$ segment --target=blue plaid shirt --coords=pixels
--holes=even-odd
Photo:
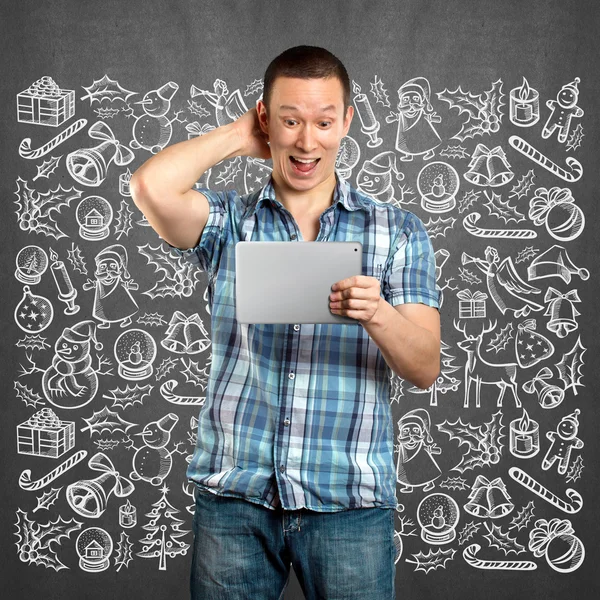
[[[394,431],[390,403],[390,380],[392,373],[378,348],[360,324],[239,324],[235,317],[235,244],[239,241],[302,241],[301,231],[290,212],[276,199],[271,179],[263,189],[241,196],[234,190],[217,192],[201,188],[210,205],[209,217],[197,248],[176,251],[207,272],[212,335],[212,361],[206,399],[199,413],[197,445],[186,474],[200,488],[225,496],[240,497],[271,509],[296,510],[305,507],[314,511],[329,512],[362,507],[395,508],[397,503],[393,442]],[[337,181],[332,205],[322,213],[317,241],[351,241],[363,244],[363,273],[380,279],[382,296],[391,304],[420,303],[439,308],[439,288],[435,282],[435,262],[432,246],[422,222],[412,213],[386,203],[380,203],[357,191],[336,172]]]

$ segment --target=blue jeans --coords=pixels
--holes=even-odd
[[[330,513],[325,513],[304,509],[289,511],[280,508],[274,511],[240,498],[219,496],[196,488],[196,508],[193,521],[194,543],[191,572],[191,600],[279,600],[283,597],[292,564],[307,600],[325,599],[330,600],[395,600],[395,580],[394,510],[375,508],[354,509]]]

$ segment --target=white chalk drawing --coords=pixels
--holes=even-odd
[[[469,501],[464,505],[463,510],[468,513],[479,518],[486,518],[495,519],[504,517],[514,509],[514,505],[511,501],[504,483],[499,476],[491,481],[482,475],[478,475],[473,484],[469,496]]]
[[[169,488],[164,485],[161,489],[161,498],[151,506],[155,507],[146,515],[150,520],[142,528],[148,532],[139,542],[143,545],[142,551],[136,554],[143,558],[159,558],[159,570],[166,570],[166,557],[173,558],[178,555],[186,555],[190,545],[181,540],[189,531],[179,529],[185,522],[175,516],[179,511],[166,498]]]
[[[538,122],[540,117],[539,100],[539,92],[531,87],[525,77],[523,77],[523,82],[521,86],[511,89],[509,95],[509,117],[511,122],[515,125],[521,127],[530,127],[534,125]]]
[[[114,564],[118,573],[124,565],[127,569],[132,559],[133,561],[132,553],[133,543],[131,542],[128,534],[122,531],[120,535],[120,539],[117,543],[116,555],[114,558]]]
[[[182,395],[174,393],[174,391],[179,384],[177,380],[171,379],[166,381],[161,385],[160,390],[161,396],[168,402],[179,405],[203,405],[206,399],[206,395],[201,396],[195,395]],[[203,390],[207,387],[204,385]]]
[[[110,560],[113,550],[113,541],[109,533],[104,529],[97,527],[89,527],[81,532],[76,541],[76,551],[79,557],[79,566],[83,571],[94,573],[106,570],[110,565]]]
[[[477,556],[482,547],[478,543],[473,543],[463,549],[463,557],[466,563],[475,568],[490,570],[508,570],[529,571],[537,569],[536,563],[532,561],[516,560],[496,560],[482,559]]]
[[[573,572],[580,567],[585,558],[585,548],[582,541],[576,536],[570,520],[554,518],[549,521],[542,519],[537,520],[534,527],[529,534],[529,548],[536,557],[545,556],[548,565],[558,572],[563,573]]]
[[[87,455],[87,451],[83,450],[79,450],[64,461],[46,475],[36,480],[31,480],[31,470],[27,469],[22,472],[19,478],[19,486],[23,489],[29,491],[36,491],[52,482],[58,477],[70,469],[75,465],[83,460]]]
[[[361,154],[359,145],[353,137],[346,135],[341,141],[336,160],[335,166],[340,176],[349,180],[352,174],[352,170],[359,162]]]
[[[460,180],[457,171],[450,164],[440,161],[435,161],[429,163],[420,170],[417,179],[417,187],[421,197],[421,204],[422,208],[431,213],[441,213],[450,211],[455,207],[456,203],[455,197],[459,190],[460,184]]]
[[[572,349],[568,352],[564,353],[560,361],[555,365],[558,370],[560,378],[564,385],[564,391],[571,390],[574,395],[578,395],[577,386],[584,386],[581,382],[582,375],[581,371],[583,364],[583,355],[587,349],[582,344],[579,336]]]
[[[564,143],[567,139],[571,126],[572,119],[583,117],[584,111],[577,104],[579,94],[578,85],[581,79],[577,76],[573,81],[562,86],[561,90],[557,93],[556,100],[547,100],[546,105],[550,109],[550,113],[541,134],[542,138],[547,139],[557,130],[557,138],[560,143]]]
[[[366,145],[370,148],[374,148],[380,146],[383,142],[383,138],[378,137],[378,132],[381,126],[375,115],[370,101],[368,97],[365,93],[361,93],[361,86],[352,80],[352,92],[354,96],[352,100],[361,124],[361,133],[369,137],[369,139]]]
[[[51,271],[58,293],[58,299],[66,305],[63,311],[65,315],[71,315],[75,314],[80,310],[80,306],[74,303],[78,293],[72,283],[71,279],[63,261],[58,260],[58,254],[50,247]]]
[[[16,524],[17,530],[15,534],[17,538],[17,554],[22,562],[53,569],[57,571],[70,568],[61,562],[57,555],[57,545],[61,545],[63,538],[69,539],[71,534],[81,528],[83,524],[73,518],[65,520],[59,515],[55,521],[50,520],[43,524],[29,519],[27,512],[19,508],[16,512],[17,518]]]
[[[422,540],[429,544],[436,545],[442,545],[452,542],[456,536],[456,527],[458,523],[460,515],[460,510],[458,505],[454,499],[448,495],[443,493],[435,493],[429,495],[422,499],[417,508],[417,519],[421,528],[421,536]]]
[[[24,284],[33,285],[40,283],[42,275],[45,273],[48,266],[48,256],[44,249],[36,245],[30,245],[22,248],[18,253],[16,257],[16,265],[15,276],[17,280]]]
[[[514,457],[525,459],[531,458],[539,453],[540,449],[539,430],[539,423],[529,417],[529,415],[524,408],[522,417],[512,420],[509,425],[509,450]]]
[[[548,303],[544,316],[549,316],[550,318],[546,325],[547,329],[555,334],[560,338],[564,338],[570,333],[578,328],[578,323],[575,317],[580,316],[580,312],[574,307],[573,303],[577,303],[581,301],[576,289],[563,293],[549,286],[544,297],[544,301]]]
[[[199,96],[205,97],[210,104],[215,108],[215,117],[218,126],[225,125],[234,121],[248,111],[248,109],[244,101],[239,89],[229,92],[226,82],[217,78],[213,84],[213,92],[201,89],[193,85],[191,86],[190,93],[191,98],[195,98]]]
[[[71,421],[61,421],[51,408],[44,408],[38,411],[27,420],[17,426],[17,453],[54,458],[59,458],[74,447],[75,441],[75,423]]]
[[[565,160],[569,170],[563,168],[536,149],[528,142],[519,136],[514,135],[509,137],[509,144],[518,151],[553,174],[570,183],[578,181],[581,177],[583,173],[583,167],[574,157],[567,157]]]
[[[543,470],[549,470],[555,462],[557,464],[558,473],[562,475],[566,473],[570,463],[573,450],[579,450],[584,446],[584,442],[577,437],[579,426],[578,416],[580,413],[580,409],[575,409],[573,413],[567,415],[562,418],[557,427],[556,431],[550,431],[546,433],[546,437],[552,442],[545,455],[541,465]]]
[[[108,237],[110,233],[110,228],[113,218],[113,208],[107,200],[100,196],[93,195],[85,198],[79,203],[76,212],[76,219],[79,225],[79,234],[82,239],[89,241],[99,241]]]
[[[172,431],[180,418],[174,413],[169,413],[157,421],[148,423],[141,432],[135,435],[141,436],[143,444],[140,448],[136,448],[132,439],[127,447],[136,450],[133,459],[133,470],[129,476],[135,481],[144,480],[155,486],[161,485],[170,472],[173,464],[172,454],[176,453],[183,455],[184,451],[178,449],[182,442],[177,443],[172,451],[167,450],[166,446],[170,443]]]
[[[561,278],[566,284],[570,283],[573,275],[577,275],[584,281],[590,278],[590,273],[588,269],[577,267],[570,258],[567,249],[561,245],[555,244],[548,249],[534,257],[527,269],[528,276],[528,280],[545,279],[543,278],[557,277]]]
[[[392,112],[386,117],[386,123],[398,122],[397,134],[395,146],[397,151],[401,153],[401,161],[411,161],[416,156],[421,156],[423,160],[428,160],[434,157],[436,148],[441,144],[441,139],[432,123],[441,123],[441,117],[434,111],[430,101],[431,97],[431,90],[429,81],[423,77],[416,77],[404,83],[398,90],[399,100],[397,106],[398,113]]]
[[[554,352],[554,346],[547,338],[536,331],[536,320],[531,318],[522,322],[517,325],[517,332],[515,336],[515,353],[518,363],[521,368],[528,368],[552,356]]]
[[[170,109],[172,100],[179,87],[176,83],[171,81],[157,89],[147,92],[142,100],[134,103],[141,105],[144,114],[136,118],[132,130],[133,139],[129,144],[131,148],[136,149],[142,148],[156,154],[168,144],[173,132],[172,123],[176,121],[181,123],[186,121],[179,121],[179,114],[184,111],[177,112],[172,122],[166,116]],[[131,113],[128,117],[135,117]]]
[[[447,567],[447,563],[454,558],[455,550],[451,548],[444,550],[442,547],[435,550],[431,548],[427,553],[421,552],[412,555],[412,560],[407,558],[404,562],[415,565],[415,572],[421,570],[427,574],[430,570],[444,569]]]
[[[581,146],[582,140],[584,136],[582,124],[578,123],[572,132],[566,144],[566,149],[569,151],[573,151],[577,149]]]
[[[511,467],[508,472],[511,478],[549,503],[553,506],[569,514],[573,514],[579,512],[583,505],[583,500],[580,494],[575,490],[571,488],[567,488],[565,492],[569,500],[568,502],[559,497],[521,469],[517,467]]]
[[[499,187],[513,180],[514,174],[503,150],[499,145],[490,150],[486,145],[480,143],[476,147],[468,164],[469,170],[463,174],[464,179],[473,184],[479,186]]]
[[[518,396],[516,379],[517,371],[517,363],[508,361],[493,363],[482,356],[482,344],[484,335],[496,329],[497,321],[492,322],[489,327],[483,327],[479,333],[475,335],[466,333],[466,325],[461,325],[455,321],[453,326],[464,335],[464,339],[456,345],[467,353],[467,359],[464,376],[465,388],[463,407],[468,409],[470,401],[470,387],[474,383],[475,390],[475,407],[480,408],[480,399],[481,385],[496,385],[500,390],[496,405],[500,408],[506,390],[510,389],[514,397],[516,406],[520,408],[521,404]]]
[[[120,475],[106,454],[99,452],[89,459],[88,466],[91,470],[100,472],[100,475],[92,479],[80,480],[67,486],[66,497],[71,508],[80,515],[87,518],[99,518],[106,509],[109,497],[113,494],[118,498],[129,496],[135,489],[134,485],[127,479]]]
[[[118,363],[118,372],[121,377],[128,380],[140,380],[149,378],[153,373],[153,363],[156,357],[157,347],[153,337],[147,332],[143,330],[134,328],[121,333],[115,342],[114,349],[114,355]]]
[[[396,156],[392,151],[387,151],[377,155],[373,159],[365,160],[357,176],[357,189],[381,202],[389,202],[393,199],[395,194],[392,177],[392,171],[396,180],[400,181],[404,179],[404,174],[398,170],[396,162]]]
[[[180,311],[174,311],[164,338],[161,342],[161,346],[173,353],[180,354],[196,354],[205,351],[211,344],[209,335],[199,314],[195,313],[187,317]]]
[[[488,294],[477,290],[473,292],[469,289],[464,289],[457,292],[456,296],[459,300],[459,319],[486,318],[486,299],[488,298]]]
[[[88,86],[82,86],[88,93],[80,98],[81,101],[89,100],[92,107],[95,101],[101,104],[105,101],[109,101],[111,104],[115,101],[120,101],[126,103],[130,97],[137,94],[137,92],[133,92],[122,87],[117,81],[110,78],[105,74],[101,79],[93,81],[92,85]]]
[[[569,241],[579,237],[585,226],[585,217],[580,207],[576,205],[570,189],[566,188],[553,187],[549,189],[541,187],[535,190],[535,195],[530,199],[528,216],[534,224],[539,226],[544,224],[548,233],[554,238],[560,241]]]
[[[536,508],[533,500],[530,500],[527,505],[517,512],[517,515],[512,518],[508,530],[515,529],[519,531],[523,528],[526,528],[533,517]]]
[[[434,488],[435,480],[440,477],[442,472],[433,456],[441,454],[441,449],[435,443],[431,435],[431,417],[426,409],[414,409],[403,416],[398,422],[397,448],[398,452],[397,471],[397,481],[400,485],[399,492],[408,493],[413,491],[414,487],[423,487],[423,491],[427,492]]]
[[[527,393],[536,393],[538,397],[538,401],[541,407],[545,409],[551,409],[560,405],[564,398],[564,390],[557,386],[545,381],[554,378],[550,368],[544,367],[531,379],[523,383],[522,389]]]
[[[26,138],[21,141],[19,148],[19,155],[23,158],[34,160],[46,155],[59,145],[82,129],[87,125],[87,119],[79,119],[61,132],[44,145],[34,150],[31,147],[31,138]]]
[[[50,76],[43,76],[32,84],[25,90],[17,94],[17,122],[57,127],[69,120],[75,113],[75,90],[62,90]]]
[[[137,523],[137,511],[136,507],[132,505],[129,499],[128,499],[125,504],[119,506],[119,525],[124,528],[130,528],[134,527]]]
[[[64,488],[62,486],[58,488],[52,488],[47,492],[42,492],[42,495],[36,498],[37,504],[36,508],[34,508],[32,512],[34,513],[40,510],[49,510],[50,508],[57,500],[61,490]]]
[[[29,285],[23,286],[23,297],[17,305],[14,312],[14,320],[20,329],[28,333],[36,334],[46,329],[52,322],[54,314],[54,310],[52,304],[47,298],[32,293]]]
[[[509,197],[515,196],[520,199],[521,198],[526,197],[530,190],[533,186],[536,175],[532,168],[526,174],[521,176],[517,181],[516,185],[513,185],[509,193]]]
[[[88,130],[88,136],[95,140],[100,140],[100,144],[94,147],[77,149],[66,156],[66,164],[69,174],[80,184],[90,187],[99,187],[107,177],[109,166],[113,163],[119,166],[124,166],[132,162],[136,156],[131,150],[117,140],[111,128],[102,121],[97,121]]]

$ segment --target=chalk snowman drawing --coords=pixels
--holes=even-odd
[[[413,567],[416,579],[444,569],[574,572],[583,562],[586,552],[570,521],[555,518],[557,512],[583,515],[584,497],[570,486],[592,472],[578,421],[582,417],[573,403],[583,384],[586,327],[578,320],[591,270],[572,244],[585,230],[585,196],[581,191],[585,145],[578,77],[558,89],[545,89],[529,75],[511,83],[505,99],[502,78],[496,76],[474,92],[458,82],[437,83],[421,77],[394,82],[398,100],[392,104],[378,75],[369,86],[353,85],[352,102],[358,114],[336,157],[337,174],[378,202],[409,210],[422,219],[435,253],[440,304],[457,325],[441,346],[442,368],[436,383],[423,391],[395,376],[390,380],[391,402],[404,406],[395,441],[396,485],[402,496],[400,531],[394,531],[395,563]],[[14,458],[25,463],[13,487],[24,497],[16,516],[16,552],[24,565],[55,570],[78,566],[100,578],[113,568],[122,575],[131,560],[152,559],[159,571],[166,570],[168,558],[181,560],[190,546],[185,540],[194,508],[194,492],[182,471],[197,441],[198,411],[205,403],[211,359],[208,321],[214,277],[182,259],[158,239],[141,213],[132,220],[130,178],[147,153],[155,154],[168,145],[205,134],[242,116],[263,84],[257,80],[230,93],[224,75],[195,85],[183,99],[174,80],[137,97],[109,76],[94,82],[74,104],[97,118],[74,120],[75,110],[60,114],[59,96],[68,100],[73,90],[61,90],[49,76],[38,81],[19,99],[43,127],[33,127],[21,109],[18,122],[24,133],[13,143],[23,172],[15,176],[16,277],[23,293],[10,307],[19,336],[13,351],[24,357],[12,401],[29,411],[15,422],[19,439]],[[238,156],[203,173],[194,187],[250,193],[265,185],[272,173],[272,161]],[[378,248],[376,278],[389,272],[389,248]],[[172,439],[181,418],[190,423],[185,449]],[[98,197],[64,184],[64,179],[89,187],[103,186]],[[66,507],[78,518],[95,519],[98,527],[88,527],[63,512]],[[99,354],[107,343],[114,350],[110,360]],[[430,397],[428,410],[419,407],[424,392]],[[93,447],[90,470],[81,464]],[[62,549],[75,560],[60,563]],[[52,152],[64,146],[70,149],[60,157]]]

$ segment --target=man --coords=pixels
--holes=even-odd
[[[334,172],[340,140],[348,133],[353,115],[348,74],[339,59],[320,47],[300,46],[287,50],[273,60],[265,72],[263,99],[239,119],[192,140],[173,145],[150,159],[134,174],[131,183],[134,201],[160,236],[208,273],[212,334],[212,361],[206,401],[199,414],[198,443],[186,476],[196,483],[195,541],[191,580],[193,599],[282,599],[292,563],[307,598],[394,599],[394,510],[396,506],[393,429],[389,399],[389,370],[425,389],[438,377],[440,356],[439,291],[436,287],[433,250],[422,223],[412,214],[359,193]],[[363,242],[363,273],[334,284],[330,299],[331,310],[358,320],[359,325],[241,325],[236,322],[234,300],[235,242],[242,240],[291,241],[357,241]],[[264,189],[241,197],[235,192],[194,191],[191,187],[209,167],[238,155],[274,160],[272,176]]]

